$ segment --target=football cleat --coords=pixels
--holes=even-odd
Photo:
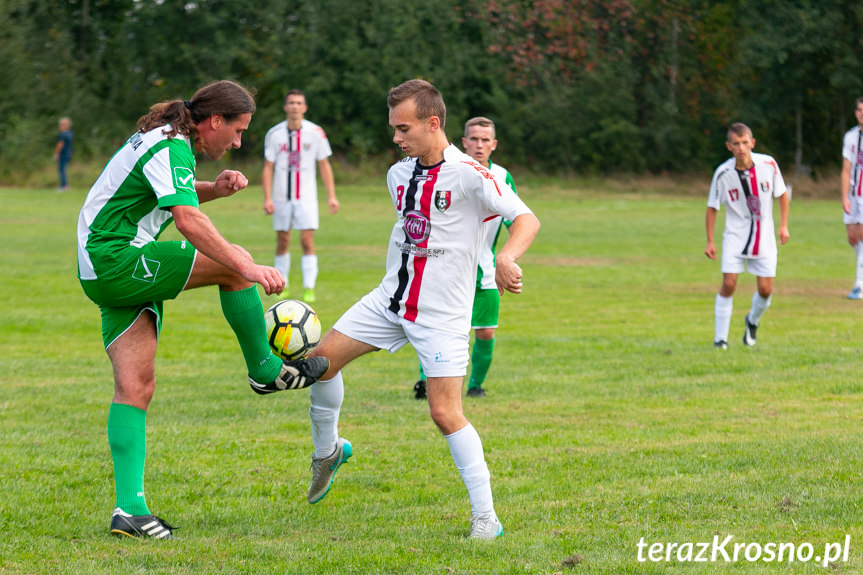
[[[728,345],[726,341],[724,340],[714,341],[714,348],[723,350],[727,350],[728,349]]]
[[[858,300],[863,299],[863,289],[856,285],[848,295],[848,299],[853,300]]]
[[[749,317],[748,313],[745,319],[745,329],[743,337],[743,341],[744,345],[748,346],[752,346],[756,345],[756,339],[757,325],[750,324]]]
[[[110,529],[111,533],[119,536],[162,539],[173,539],[172,531],[177,529],[155,515],[131,515],[124,512],[118,506],[113,512]]]
[[[415,399],[427,399],[426,380],[420,379],[414,384],[413,389]]]
[[[262,384],[249,377],[249,383],[252,390],[257,393],[263,395],[289,389],[300,389],[308,387],[317,381],[329,369],[329,361],[326,357],[317,356],[293,361],[284,361],[280,374],[272,383]]]
[[[312,458],[311,468],[313,475],[308,494],[308,502],[312,504],[316,503],[323,499],[330,489],[334,479],[334,475],[342,464],[346,462],[352,455],[352,446],[350,442],[343,438],[338,438],[336,446],[332,454],[326,457],[320,458]]]
[[[473,388],[468,388],[466,394],[469,397],[486,397],[486,393],[484,389],[480,387]]]
[[[306,303],[314,303],[316,300],[315,291],[312,289],[307,288],[303,290],[302,301]]]
[[[471,527],[469,537],[473,539],[489,540],[493,540],[503,535],[503,528],[497,517],[492,513],[487,515],[473,516],[470,521]]]

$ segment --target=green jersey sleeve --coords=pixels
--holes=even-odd
[[[158,207],[162,209],[180,205],[199,206],[199,202],[195,187],[195,159],[188,142],[182,136],[164,140],[150,150],[150,156],[146,161],[143,167],[144,174],[155,193],[157,197]]]
[[[510,172],[507,170],[506,174],[505,183],[512,189],[514,193],[518,194],[514,181]],[[512,225],[511,221],[504,219],[504,225],[508,228]]]

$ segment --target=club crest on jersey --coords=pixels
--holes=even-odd
[[[747,202],[749,209],[753,216],[760,217],[761,206],[761,202],[758,196],[754,195],[747,196]]]
[[[173,171],[174,179],[174,185],[176,189],[183,189],[191,191],[195,191],[194,183],[195,184],[194,172],[189,168],[181,166],[175,166]]]
[[[768,194],[770,189],[769,182],[760,182],[760,185],[761,191]]]
[[[445,212],[451,205],[451,191],[437,190],[435,194],[435,201],[434,199],[435,206],[441,213]]]
[[[428,239],[430,232],[430,224],[429,219],[421,212],[413,210],[406,212],[403,228],[410,243],[417,245],[423,243]]]

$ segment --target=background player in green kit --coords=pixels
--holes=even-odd
[[[485,397],[486,393],[482,387],[492,362],[495,330],[498,326],[500,294],[495,282],[495,254],[496,244],[503,224],[509,227],[512,223],[499,217],[485,223],[483,248],[480,255],[471,323],[475,336],[470,362],[471,368],[467,391],[468,397]],[[495,126],[493,121],[485,117],[474,117],[466,122],[462,142],[465,152],[493,174],[498,180],[503,181],[515,192],[517,192],[512,176],[503,166],[493,163],[490,158],[497,146]],[[420,399],[426,398],[426,377],[420,365],[420,378],[414,386],[415,398]]]
[[[254,98],[245,88],[231,81],[219,81],[199,89],[189,101],[177,100],[156,104],[137,123],[138,131],[116,152],[89,193],[78,219],[78,275],[85,293],[101,309],[103,342],[113,367],[115,383],[114,395],[108,417],[108,438],[114,464],[116,503],[111,522],[111,533],[133,537],[171,538],[173,526],[150,513],[143,491],[146,413],[155,389],[155,353],[162,320],[163,301],[177,297],[182,290],[218,284],[222,310],[241,347],[253,391],[261,394],[310,386],[329,366],[327,359],[283,362],[269,350],[261,301],[255,284],[260,284],[267,294],[280,293],[285,281],[275,268],[257,265],[246,250],[227,241],[198,207],[199,203],[229,196],[246,187],[247,179],[238,171],[224,170],[213,183],[195,180],[195,152],[203,152],[216,161],[232,148],[238,148],[255,110]],[[155,241],[173,219],[185,241]]]

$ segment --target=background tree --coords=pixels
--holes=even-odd
[[[337,156],[352,164],[377,159],[384,163],[398,156],[386,123],[385,95],[390,87],[414,76],[429,79],[442,90],[448,105],[447,135],[457,143],[465,118],[483,114],[498,121],[502,145],[497,158],[515,168],[571,173],[708,171],[727,155],[722,144],[727,124],[738,120],[752,124],[761,150],[775,154],[782,164],[836,169],[841,133],[853,124],[853,99],[863,94],[862,5],[835,0],[428,0],[420,3],[379,0],[371,5],[342,0],[65,0],[5,0],[0,3],[0,53],[6,74],[0,89],[0,183],[48,166],[58,117],[69,114],[75,122],[77,157],[103,161],[130,133],[135,120],[156,100],[189,96],[201,83],[230,77],[256,89],[259,109],[237,158],[260,159],[265,131],[284,117],[280,104],[287,89],[301,88],[309,95],[309,117],[325,127]]]

